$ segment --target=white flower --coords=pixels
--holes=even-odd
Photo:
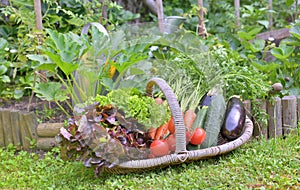
[[[17,50],[16,49],[12,49],[11,48],[10,53],[15,54],[13,53],[17,53]]]

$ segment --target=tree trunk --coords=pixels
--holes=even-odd
[[[34,9],[36,17],[36,27],[38,30],[42,30],[43,29],[42,26],[42,20],[41,5],[41,0],[34,0]]]
[[[269,29],[271,30],[273,26],[272,9],[273,11],[272,0],[269,0],[269,11],[270,9],[269,18]]]
[[[198,29],[199,27],[198,35],[202,36],[200,37],[205,37],[206,33],[206,30],[204,22],[204,18],[203,5],[203,0],[198,0],[199,10],[198,19],[199,17],[199,23],[197,27]]]
[[[157,10],[155,1],[153,0],[143,0],[143,3],[147,6],[151,13],[156,14],[157,14]]]
[[[42,23],[42,19],[41,4],[41,0],[34,0],[34,8],[36,20],[36,28],[38,31],[42,31],[43,30]],[[47,80],[46,71],[39,71],[39,77],[42,82],[46,82]],[[43,43],[43,36],[42,32],[37,32],[36,34],[39,46],[40,45]]]
[[[237,21],[237,26],[240,27],[240,9],[239,11],[240,7],[240,0],[234,0],[235,12],[236,17]]]
[[[164,31],[164,16],[163,7],[162,0],[156,0],[157,11],[158,19],[158,23],[160,31],[161,32],[163,33]]]

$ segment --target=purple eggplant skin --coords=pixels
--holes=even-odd
[[[240,99],[239,97],[233,96],[228,101],[226,107],[225,117],[221,128],[221,133],[222,137],[230,141],[234,140],[241,136],[244,130],[245,121],[246,117],[246,113],[244,105]]]

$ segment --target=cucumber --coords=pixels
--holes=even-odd
[[[195,145],[188,143],[186,147],[187,150],[189,151],[196,150],[200,149],[200,145]]]
[[[203,128],[205,120],[207,114],[208,106],[203,106],[198,112],[195,120],[192,126],[192,131],[193,131],[197,128]]]
[[[226,104],[225,100],[223,96],[219,94],[218,94],[211,99],[211,104],[208,108],[206,118],[204,124],[204,128],[206,132],[206,137],[205,141],[201,144],[200,149],[207,148],[214,146],[216,146],[218,141],[218,136],[220,132],[222,124],[224,119],[226,108]]]
[[[205,119],[207,114],[208,106],[203,106],[198,112],[195,120],[192,126],[192,131],[193,131],[197,128],[203,128],[204,126]],[[200,145],[193,145],[189,143],[187,145],[187,150],[196,150],[200,149]]]

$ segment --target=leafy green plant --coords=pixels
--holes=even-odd
[[[170,110],[168,110],[166,105],[156,104],[154,99],[150,97],[143,95],[138,89],[132,88],[128,89],[124,88],[122,89],[113,90],[106,95],[107,96],[97,95],[94,99],[95,101],[100,103],[101,106],[104,106],[108,104],[111,104],[117,107],[125,113],[125,118],[133,118],[137,119],[140,123],[144,125],[145,129],[149,129],[151,127],[157,127],[167,122],[170,117]]]
[[[138,68],[133,68],[134,65],[148,58],[147,49],[158,37],[149,38],[127,39],[123,30],[121,30],[105,35],[95,27],[91,27],[90,32],[91,36],[83,35],[79,36],[71,32],[64,34],[48,29],[47,32],[49,36],[41,47],[40,45],[41,54],[37,55],[27,55],[28,58],[39,63],[36,67],[37,70],[46,70],[54,75],[66,90],[66,92],[75,103],[81,103],[87,100],[88,97],[103,93],[119,87],[135,87],[129,82],[132,81],[124,76],[133,75],[141,75],[145,72]],[[62,101],[66,100],[62,93],[58,93],[59,89],[57,83],[45,83],[41,91],[38,86],[35,90],[42,98],[47,97],[48,100]],[[116,69],[117,74],[111,76],[111,68]],[[49,86],[55,84],[55,89]],[[48,89],[53,89],[50,94]],[[58,98],[54,96],[59,95]]]
[[[39,65],[35,69],[41,70],[45,70],[55,75],[64,86],[69,95],[74,99],[78,101],[78,97],[74,92],[73,83],[78,86],[74,77],[73,72],[79,67],[79,63],[80,57],[84,54],[88,47],[87,41],[83,38],[73,33],[62,34],[51,30],[47,30],[49,36],[46,40],[43,46],[40,48],[44,55],[26,55],[30,59],[39,62]],[[61,91],[61,85],[57,83],[46,83],[44,84],[40,84],[35,90],[39,95],[40,97],[45,99],[49,101],[52,100],[58,103],[58,101],[63,101],[67,99],[65,91]],[[66,82],[63,77],[64,76],[59,75],[59,69],[63,72],[63,73],[66,78]],[[80,91],[81,95],[85,96],[84,92]]]
[[[66,102],[70,109],[72,109],[72,107],[67,100],[69,97],[67,96],[67,92],[66,90],[62,90],[62,85],[59,83],[53,82],[50,82],[46,83],[38,83],[34,91],[38,95],[36,96],[44,100],[51,102],[49,101],[54,101],[63,112],[68,116],[70,115],[68,113],[63,106],[61,106],[60,102]]]
[[[251,4],[253,5],[244,5],[241,10],[242,14],[241,18],[246,18],[242,20],[245,21],[247,20],[248,21],[242,24],[247,24],[249,27],[249,25],[254,26],[258,24],[261,25],[263,25],[266,29],[269,28],[269,21],[267,20],[265,20],[267,13],[271,12],[270,11],[267,6],[259,8],[260,7],[255,7],[255,4]]]
[[[6,75],[2,74],[4,65],[1,70],[1,82],[5,81],[5,85],[1,85],[1,91],[5,96],[5,97],[18,99],[25,95],[29,95],[31,87],[33,86],[34,80],[34,70],[37,66],[27,59],[26,54],[38,54],[37,46],[43,43],[44,31],[37,31],[35,28],[35,23],[34,6],[33,1],[23,0],[17,0],[15,1],[9,1],[7,5],[1,4],[0,7],[0,13],[4,16],[0,18],[0,36],[8,42],[0,44],[5,45],[7,50],[0,54],[5,55],[1,61],[6,66]],[[102,18],[102,12],[104,4],[94,0],[85,2],[74,0],[61,1],[57,0],[53,1],[45,0],[42,4],[43,27],[61,32],[67,32],[71,31],[75,33],[80,33],[82,27],[89,22],[97,22],[102,19],[103,24],[110,23],[114,28],[118,25],[136,18],[140,15],[135,15],[128,11],[126,11],[120,6],[110,1],[106,1],[109,3],[109,10],[114,10],[108,12],[108,18]],[[125,18],[120,16],[122,15],[127,17],[121,21],[116,19]]]
[[[300,81],[299,73],[300,75],[299,62],[299,56],[300,38],[300,25],[296,24],[290,29],[291,37],[288,38],[281,41],[279,47],[273,48],[271,51],[272,55],[277,58],[276,63],[279,65],[277,73],[278,73],[277,78],[281,80],[288,92],[288,93],[292,94],[297,95],[300,93],[300,89],[298,85]]]
[[[38,123],[42,123],[44,119],[45,120],[50,120],[53,115],[56,111],[56,109],[49,108],[48,109],[46,105],[44,105],[44,109],[42,111],[36,110],[35,113],[37,115],[37,119]]]

